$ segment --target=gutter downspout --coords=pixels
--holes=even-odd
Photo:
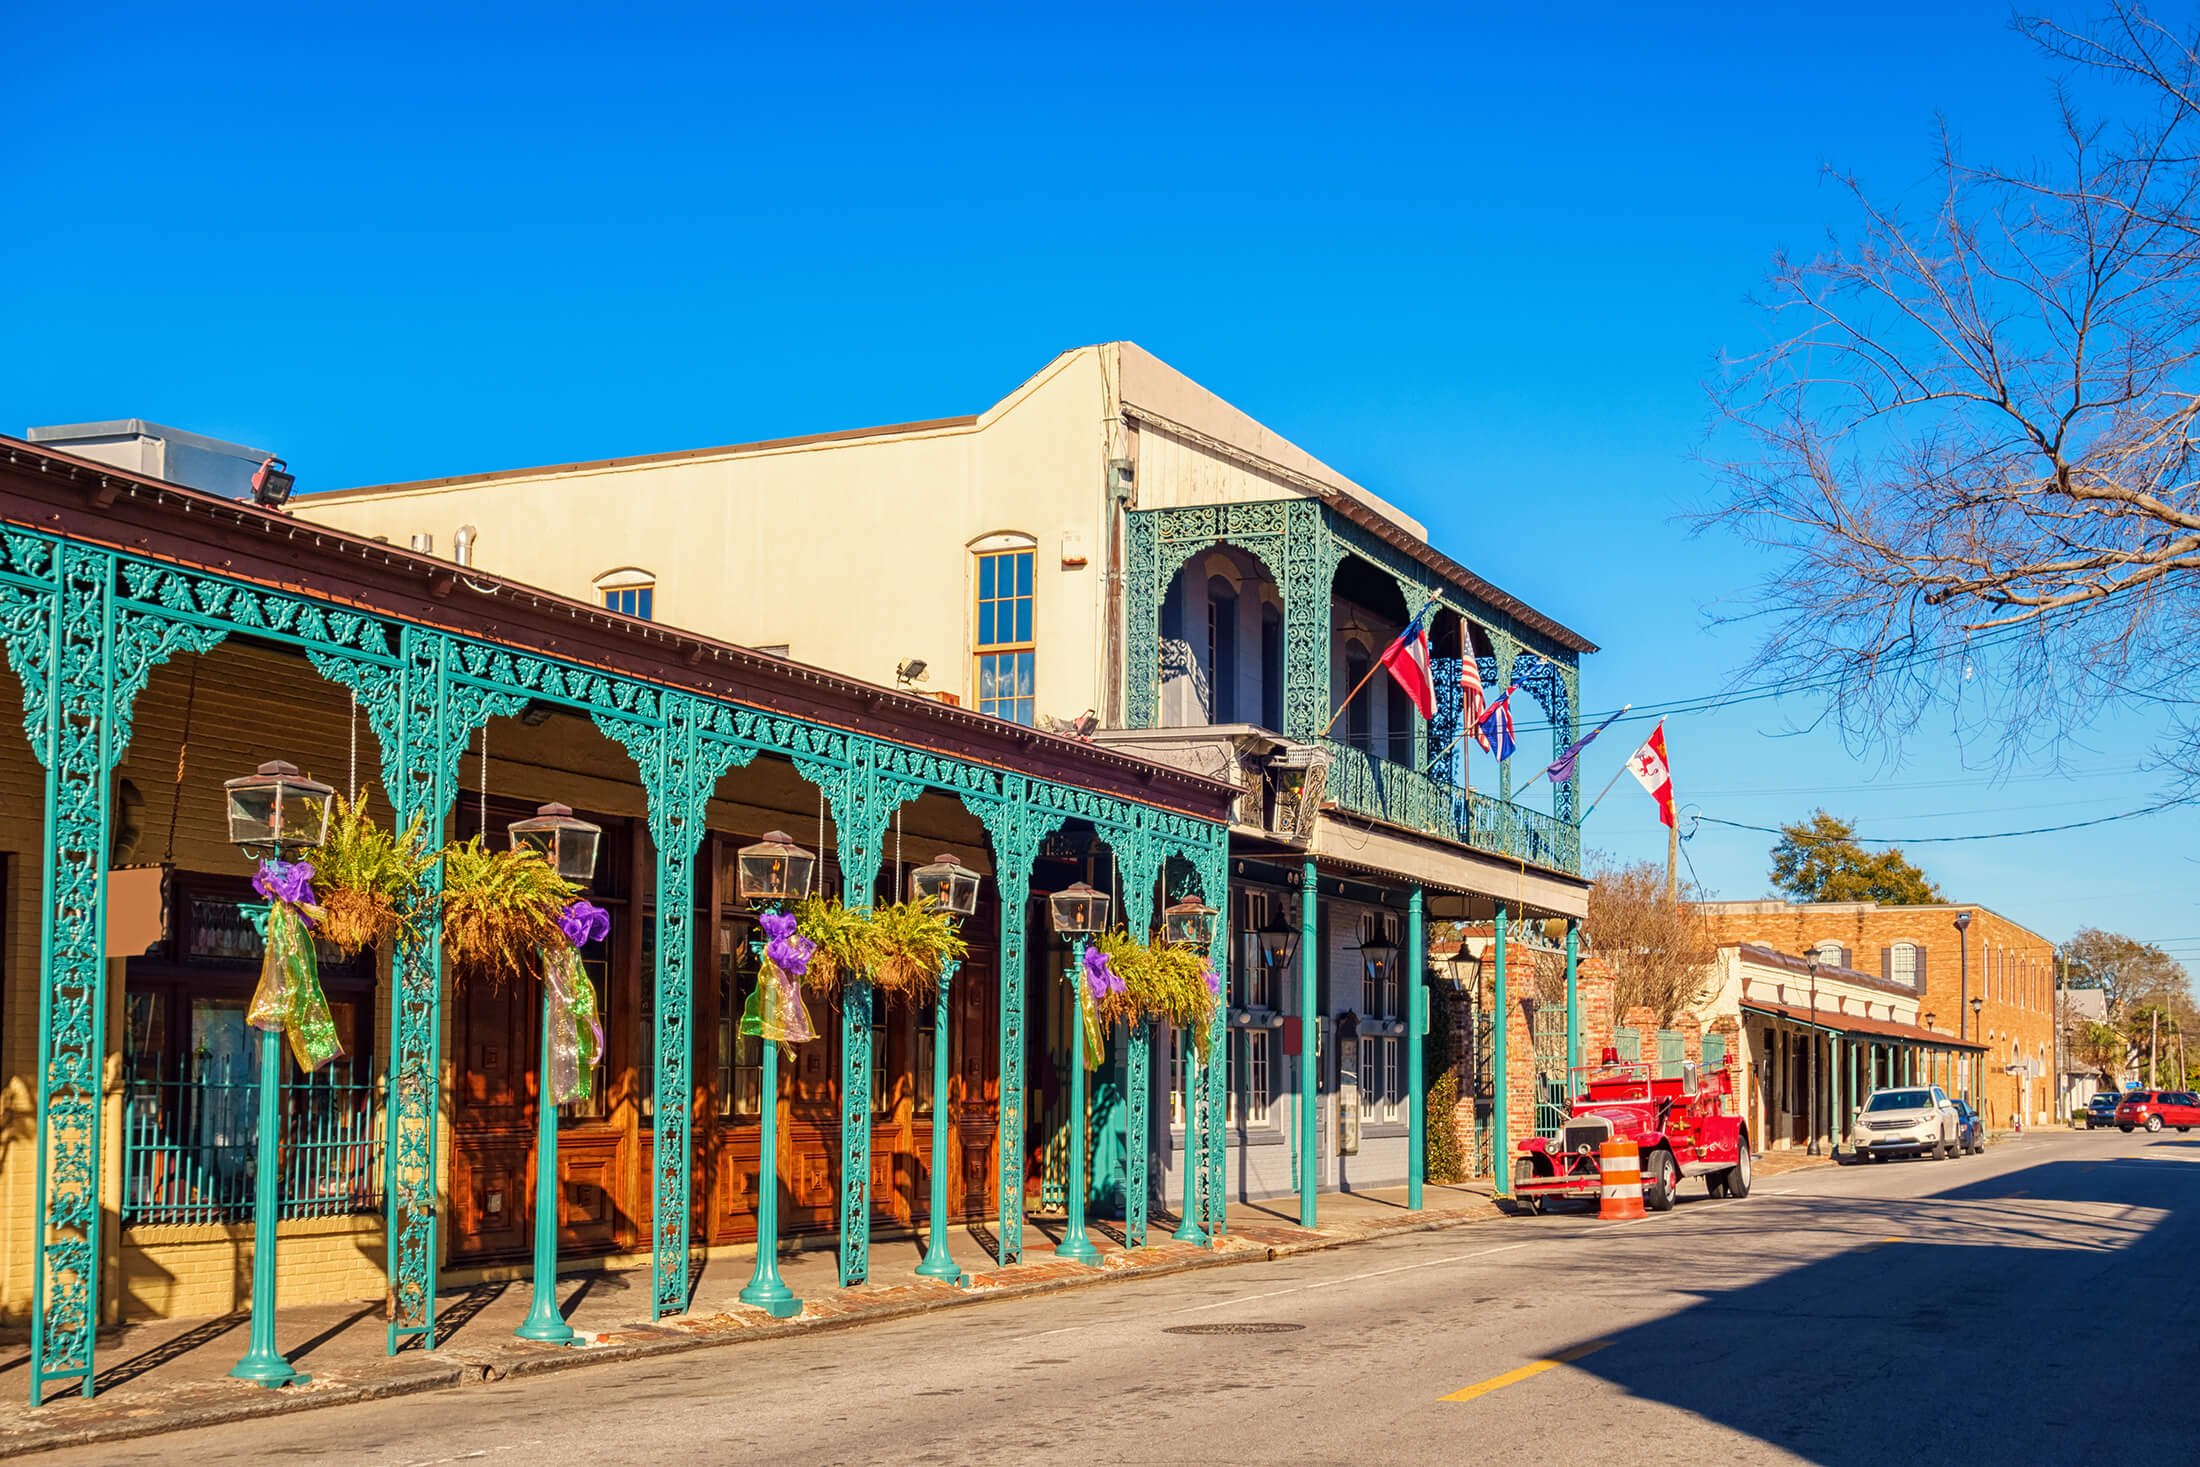
[[[455,563],[459,566],[469,568],[473,567],[473,549],[478,533],[474,524],[464,524],[456,531],[453,541],[453,555]]]

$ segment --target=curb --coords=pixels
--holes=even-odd
[[[488,1384],[506,1380],[909,1319],[947,1310],[1225,1267],[1266,1262],[1394,1237],[1446,1230],[1508,1215],[1493,1208],[1450,1212],[1356,1232],[1274,1244],[1232,1240],[1219,1250],[1131,1267],[1102,1267],[1063,1277],[948,1291],[862,1310],[719,1328],[685,1328],[639,1323],[606,1332],[601,1342],[575,1348],[448,1349],[396,1363],[367,1379],[347,1380],[333,1376],[302,1386],[242,1393],[219,1400],[178,1405],[153,1398],[99,1421],[32,1426],[22,1431],[0,1431],[0,1459],[262,1418]],[[735,1315],[683,1317],[702,1325]]]

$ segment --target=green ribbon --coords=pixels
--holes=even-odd
[[[262,971],[248,1011],[248,1023],[259,1029],[284,1031],[299,1067],[310,1074],[343,1054],[319,976],[315,946],[304,916],[295,905],[279,899],[270,901],[266,923]]]

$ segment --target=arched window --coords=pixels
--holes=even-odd
[[[1812,956],[1821,964],[1832,966],[1846,966],[1846,951],[1839,942],[1830,940],[1816,944],[1812,950]]]
[[[991,535],[973,545],[975,606],[973,645],[977,711],[1026,725],[1035,723],[1034,539],[1026,534]]]
[[[645,620],[653,620],[656,579],[653,573],[637,567],[624,567],[599,575],[594,583],[602,604],[607,610]]]
[[[1386,757],[1393,763],[1409,767],[1413,764],[1413,724],[1415,713],[1411,700],[1395,677],[1386,675],[1382,680],[1386,690],[1385,740],[1387,747]]]

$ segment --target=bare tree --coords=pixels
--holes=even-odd
[[[1720,504],[1706,516],[1775,551],[1775,568],[1744,615],[1765,621],[1756,670],[1813,690],[1851,736],[1899,731],[1936,703],[2013,754],[2062,726],[2039,711],[2059,700],[2137,699],[2196,713],[2190,679],[2200,656],[2200,156],[2200,63],[2192,30],[2173,32],[2120,2],[2096,31],[2019,23],[2067,73],[2054,91],[2059,147],[2055,157],[2022,169],[1970,162],[1945,123],[1929,196],[1897,202],[1873,197],[1855,176],[1836,175],[1856,213],[1853,229],[1810,259],[1779,257],[1769,279],[1767,345],[1730,362],[1712,391],[1733,448],[1720,451]]]
[[[1691,893],[1679,900],[1670,895],[1663,868],[1648,862],[1629,865],[1601,864],[1594,872],[1584,927],[1592,950],[1612,967],[1615,976],[1614,1021],[1638,1006],[1653,1009],[1662,1028],[1698,1001],[1709,987],[1716,950]]]

